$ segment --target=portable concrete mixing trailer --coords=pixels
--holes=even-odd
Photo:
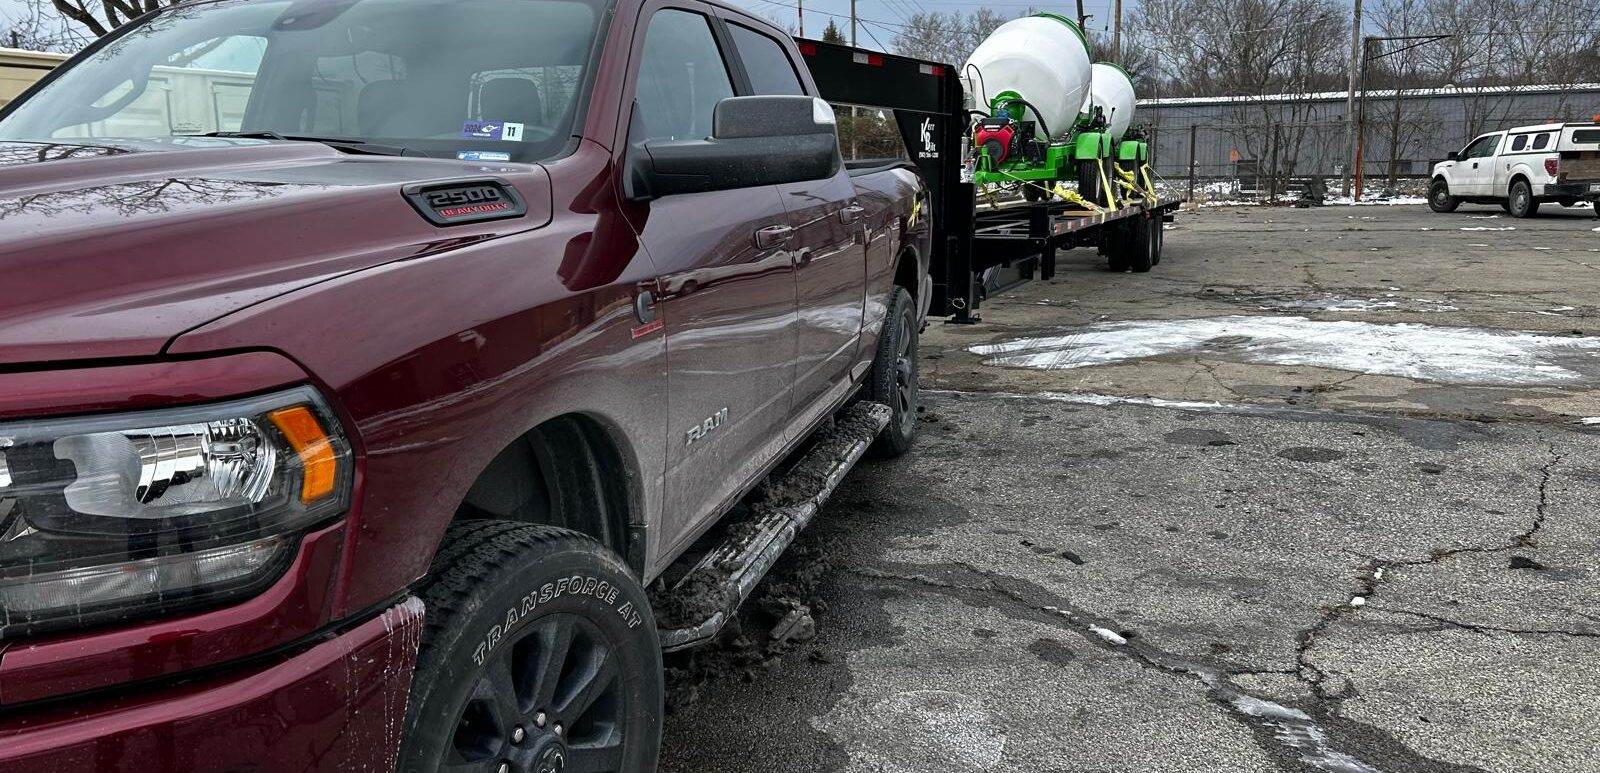
[[[1077,25],[1056,15],[1040,15],[1009,21],[982,43],[964,68],[968,76],[949,64],[909,58],[809,39],[796,41],[821,95],[830,102],[891,112],[910,158],[846,162],[857,173],[895,164],[912,164],[921,172],[929,191],[927,206],[935,235],[930,259],[933,287],[931,311],[959,323],[976,322],[983,295],[1003,284],[1055,276],[1057,250],[1094,246],[1113,271],[1145,272],[1160,261],[1165,228],[1181,200],[1157,195],[1149,168],[1149,145],[1133,126],[1134,90],[1127,74],[1114,64],[1091,64]],[[1012,55],[1018,45],[1031,54]],[[1008,279],[993,279],[1002,270]]]

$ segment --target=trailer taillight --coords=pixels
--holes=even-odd
[[[799,51],[805,56],[814,56],[817,51],[815,44],[807,42],[799,42],[798,45]]]
[[[1559,161],[1555,158],[1547,158],[1544,162],[1545,169],[1548,175],[1553,178],[1558,176],[1559,166]]]

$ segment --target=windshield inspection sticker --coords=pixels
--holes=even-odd
[[[472,121],[464,124],[461,137],[469,139],[485,139],[507,141],[522,141],[524,124],[520,123],[488,121]]]
[[[457,152],[456,157],[459,160],[475,161],[498,162],[507,162],[511,160],[511,154],[506,152],[492,151],[463,150]]]

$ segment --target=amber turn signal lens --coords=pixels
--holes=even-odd
[[[269,414],[270,419],[281,432],[302,461],[304,472],[301,495],[301,502],[310,503],[334,492],[337,476],[337,460],[332,445],[312,412],[304,405],[274,411]]]

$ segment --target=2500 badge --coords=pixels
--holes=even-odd
[[[522,216],[527,208],[514,188],[506,181],[496,178],[457,180],[407,186],[404,190],[405,197],[423,216],[436,225],[442,226]]]

